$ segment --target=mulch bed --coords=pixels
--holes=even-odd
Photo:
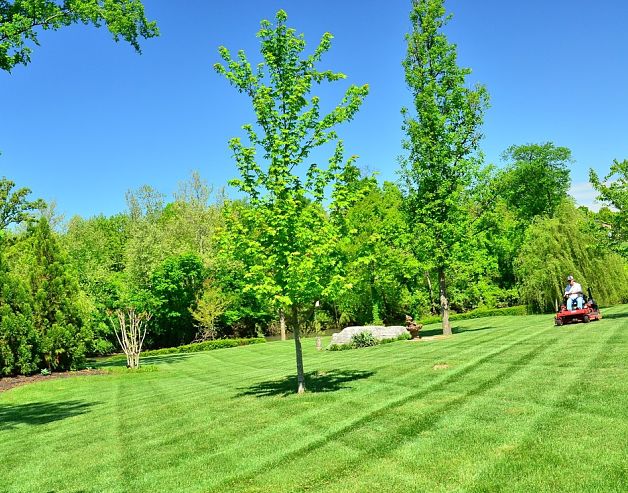
[[[3,392],[15,387],[45,380],[50,380],[85,375],[91,375],[104,374],[105,372],[98,370],[79,370],[81,371],[59,372],[54,372],[49,375],[45,375],[37,374],[30,376],[2,377],[0,379],[0,392]]]

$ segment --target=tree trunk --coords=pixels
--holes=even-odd
[[[282,307],[279,311],[280,332],[281,336],[281,340],[284,341],[286,340],[286,326],[285,313]]]
[[[433,315],[437,313],[436,308],[436,303],[435,301],[434,294],[429,271],[425,271],[425,275],[427,282],[429,294],[430,304],[430,311]]]
[[[443,335],[452,335],[451,326],[449,320],[449,306],[447,297],[446,292],[446,286],[445,273],[443,268],[441,267],[438,272],[439,276],[439,282],[440,298],[442,318],[442,323]]]
[[[298,320],[298,309],[294,303],[292,307],[293,323],[293,329],[295,344],[296,355],[297,371],[297,380],[298,384],[297,393],[301,394],[305,392],[304,372],[303,365],[302,350],[300,338],[300,330]]]

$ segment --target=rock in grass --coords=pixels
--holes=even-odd
[[[372,333],[373,337],[378,340],[387,339],[394,339],[404,334],[409,334],[406,328],[402,326],[350,326],[337,333],[332,335],[331,343],[332,345],[337,344],[339,345],[351,343],[352,336],[362,332],[368,332]]]

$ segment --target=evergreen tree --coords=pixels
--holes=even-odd
[[[42,350],[46,364],[51,369],[69,369],[76,366],[82,362],[92,337],[88,329],[83,327],[78,304],[79,287],[76,279],[72,277],[68,262],[46,219],[42,217],[29,231],[30,255],[29,283],[33,304],[33,316],[34,326],[41,338]]]

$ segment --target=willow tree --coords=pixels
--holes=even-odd
[[[466,87],[466,78],[472,71],[458,66],[456,46],[448,42],[443,29],[450,17],[445,15],[443,0],[413,0],[411,15],[412,31],[406,35],[407,54],[403,63],[407,84],[413,96],[414,112],[403,108],[404,128],[408,136],[403,145],[409,154],[402,166],[402,177],[405,188],[406,207],[410,223],[420,241],[419,249],[423,251],[423,258],[428,259],[438,275],[443,334],[451,334],[446,278],[459,247],[468,233],[468,215],[464,207],[466,193],[473,180],[478,161],[476,153],[481,135],[479,128],[483,120],[483,114],[488,105],[488,94],[484,86]]]
[[[315,68],[330,47],[333,36],[326,32],[311,55],[304,56],[305,44],[303,35],[297,35],[295,30],[286,26],[287,14],[281,9],[276,15],[274,27],[268,20],[261,21],[261,28],[257,35],[261,43],[262,61],[254,70],[243,50],[234,58],[224,46],[218,50],[225,64],[219,63],[214,66],[237,90],[250,98],[256,117],[256,123],[243,125],[248,143],[236,138],[229,140],[241,177],[230,182],[249,197],[251,207],[245,210],[249,220],[259,223],[254,236],[241,235],[239,242],[252,245],[244,251],[257,259],[251,273],[252,289],[269,298],[280,314],[291,312],[296,352],[298,393],[305,389],[298,316],[298,306],[315,302],[323,286],[323,269],[320,263],[326,260],[335,240],[322,206],[326,191],[342,174],[344,168],[343,147],[334,128],[338,125],[353,119],[368,91],[368,86],[350,86],[339,104],[327,114],[322,114],[319,97],[311,95],[313,85],[345,79],[345,74]],[[322,146],[332,151],[327,168],[311,161],[310,153]]]

